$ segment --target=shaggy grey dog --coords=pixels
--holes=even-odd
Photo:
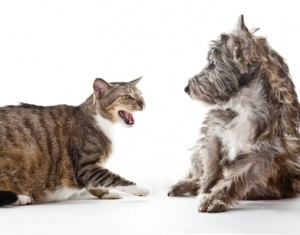
[[[208,63],[202,71],[190,80],[185,90],[193,99],[209,104],[211,108],[206,117],[201,130],[201,134],[193,153],[190,170],[186,178],[171,187],[169,192],[169,196],[180,196],[188,194],[198,195],[199,203],[198,212],[221,212],[227,210],[232,204],[244,199],[254,200],[261,199],[275,199],[296,197],[300,190],[300,136],[298,131],[300,118],[300,108],[294,86],[289,74],[289,69],[283,58],[269,46],[265,38],[254,36],[255,30],[251,32],[245,27],[243,16],[241,16],[236,29],[229,34],[222,34],[217,40],[212,42],[207,57]]]

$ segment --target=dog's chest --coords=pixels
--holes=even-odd
[[[251,151],[251,148],[254,131],[253,128],[253,124],[251,120],[251,111],[244,108],[239,109],[241,110],[235,110],[238,114],[230,121],[222,123],[219,123],[215,129],[216,131],[215,133],[218,137],[221,142],[221,149],[224,154],[224,157],[231,161],[235,159],[239,154],[243,153],[247,153]]]

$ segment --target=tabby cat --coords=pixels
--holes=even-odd
[[[145,104],[140,92],[136,85],[141,78],[129,82],[109,83],[97,77],[93,85],[93,93],[85,102],[78,106],[61,105],[45,107],[21,103],[19,106],[8,106],[0,108],[0,205],[19,205],[66,200],[75,195],[87,191],[98,198],[113,199],[121,198],[121,191],[127,192],[140,196],[145,196],[150,192],[146,187],[142,187],[106,169],[103,165],[112,151],[111,126],[118,122],[131,127],[134,123],[132,112],[143,110]]]

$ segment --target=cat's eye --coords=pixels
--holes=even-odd
[[[129,99],[132,98],[128,95],[123,95],[123,98],[125,99]]]

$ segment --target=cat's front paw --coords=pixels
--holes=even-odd
[[[119,192],[115,190],[110,189],[100,198],[103,199],[121,199],[123,197],[123,193],[121,192]]]
[[[142,186],[134,185],[130,185],[126,186],[117,186],[116,189],[121,191],[125,192],[138,196],[146,196],[150,193],[150,189],[146,187]]]
[[[15,206],[24,205],[28,205],[32,203],[32,200],[29,196],[25,195],[18,195],[18,199],[15,203],[11,204]]]
[[[210,194],[199,194],[198,197],[199,206],[198,209],[199,212],[205,212],[212,213],[223,212],[227,210],[227,206],[226,203],[221,200],[217,198],[212,197]]]

